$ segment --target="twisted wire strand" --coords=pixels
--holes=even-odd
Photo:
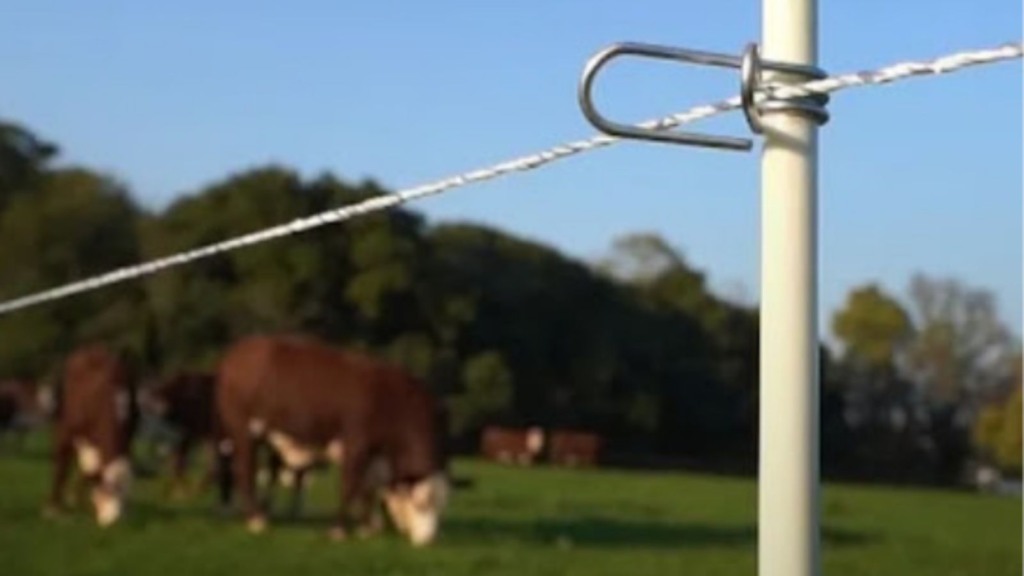
[[[621,140],[615,136],[597,135],[586,139],[573,141],[486,167],[326,211],[223,241],[114,270],[98,275],[2,302],[0,306],[0,315],[138,277],[221,253],[394,207],[410,201],[511,174],[535,169],[575,155],[611,145]],[[919,76],[944,74],[976,66],[1021,58],[1024,44],[1017,42],[986,49],[959,52],[927,61],[908,61],[868,71],[854,72],[787,86],[768,85],[758,92],[754,101],[762,101],[768,97],[785,99],[858,87],[884,84]],[[741,97],[735,96],[718,102],[694,107],[686,111],[639,123],[636,127],[653,130],[667,130],[708,117],[734,110],[741,106]]]

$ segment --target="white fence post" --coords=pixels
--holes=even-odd
[[[795,111],[764,113],[763,121],[765,141],[762,154],[761,235],[760,404],[758,523],[758,576],[817,576],[820,572],[819,541],[819,471],[817,281],[817,124],[813,118]],[[763,58],[816,66],[817,54],[817,17],[815,0],[763,0]],[[787,76],[765,70],[765,80],[786,81]],[[805,79],[790,77],[794,83]]]

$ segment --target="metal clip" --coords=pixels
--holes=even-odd
[[[594,55],[586,64],[579,86],[578,97],[583,114],[597,129],[612,136],[733,150],[749,151],[752,147],[752,140],[728,136],[710,135],[689,132],[646,129],[610,121],[599,113],[593,105],[591,93],[595,76],[600,69],[615,57],[629,54],[688,63],[738,69],[741,73],[741,98],[743,111],[751,131],[759,134],[763,132],[761,117],[762,113],[786,110],[798,110],[809,114],[821,125],[830,117],[825,109],[829,97],[825,94],[785,99],[773,99],[770,90],[760,84],[762,69],[814,79],[827,78],[827,72],[813,66],[761,60],[756,42],[748,44],[741,57],[723,54],[639,43],[620,43],[611,46]],[[755,105],[755,96],[758,90],[765,90],[766,99]]]

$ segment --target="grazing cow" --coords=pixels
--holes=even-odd
[[[57,400],[53,446],[54,474],[48,512],[58,512],[64,508],[64,491],[72,460],[76,456],[82,479],[88,484],[97,524],[108,527],[121,517],[131,480],[130,446],[138,419],[133,372],[127,360],[99,343],[78,348],[66,360]]]
[[[33,384],[29,382],[20,380],[9,380],[0,382],[0,435],[10,435],[19,449],[23,447],[26,433],[43,422],[45,418],[44,410],[37,400]]]
[[[218,501],[222,507],[228,508],[232,497],[230,470],[230,452],[221,444],[226,440],[219,419],[215,403],[216,374],[202,372],[182,372],[159,380],[139,391],[139,403],[143,418],[143,429],[156,444],[170,443],[172,466],[169,488],[173,495],[183,495],[190,453],[197,447],[207,447],[209,456],[208,465],[198,488],[205,489],[216,480],[218,487]],[[267,502],[273,483],[286,484],[285,473],[276,454],[270,454],[269,472],[274,481],[268,487]],[[295,495],[292,508],[297,513],[299,497]]]
[[[549,458],[553,464],[573,467],[578,466],[592,466],[597,463],[600,449],[602,443],[600,437],[592,433],[568,430],[553,430],[550,439]]]
[[[254,497],[254,466],[258,439],[265,440],[280,456],[283,463],[295,473],[296,485],[301,488],[302,474],[320,458],[340,464],[343,486],[336,523],[330,535],[339,539],[347,536],[347,521],[354,505],[359,504],[360,533],[365,534],[380,527],[365,528],[373,519],[378,497],[383,500],[395,526],[416,546],[428,544],[435,538],[448,496],[446,457],[441,446],[442,425],[438,408],[426,387],[403,371],[356,352],[338,349],[311,337],[259,335],[240,340],[225,353],[218,370],[217,407],[233,452],[233,469],[250,530],[261,531],[267,522]]]
[[[200,484],[201,489],[209,486],[218,476],[218,452],[215,445],[221,438],[214,405],[215,375],[201,372],[182,372],[160,380],[139,392],[139,404],[143,417],[144,429],[159,441],[164,438],[169,439],[172,464],[170,487],[172,494],[181,496],[185,491],[185,478],[191,453],[197,447],[208,447],[211,459]],[[220,501],[226,505],[230,496],[223,482],[220,487]]]
[[[531,427],[524,430],[492,426],[484,429],[481,440],[481,452],[486,458],[500,462],[507,463],[513,462],[523,465],[529,465],[537,458],[543,449],[544,441],[544,432],[538,427]]]

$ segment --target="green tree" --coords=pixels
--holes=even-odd
[[[11,298],[76,280],[135,262],[139,257],[137,226],[139,212],[124,186],[111,177],[81,168],[67,168],[42,174],[36,194],[15,196],[0,216],[0,230],[4,234],[0,249],[0,298]],[[90,340],[103,340],[138,351],[143,339],[143,294],[138,284],[124,283],[80,294],[0,317],[0,333],[5,344],[0,351],[0,370],[35,373],[48,371],[74,346]]]
[[[711,292],[705,274],[690,265],[681,251],[655,233],[627,234],[615,240],[610,253],[597,267],[602,273],[625,284],[635,297],[662,317],[664,335],[646,336],[643,341],[650,347],[662,372],[653,378],[661,386],[656,395],[661,408],[657,417],[663,446],[674,446],[692,453],[737,451],[752,455],[756,409],[758,329],[754,312],[729,303]],[[632,418],[644,412],[635,410],[650,403],[650,391],[634,399]],[[701,442],[693,442],[694,437],[707,438]]]
[[[52,143],[42,139],[23,126],[13,122],[0,120],[0,213],[15,196],[38,191],[40,180],[47,168],[48,163],[58,155],[58,147]]]
[[[397,338],[387,347],[386,356],[393,361],[421,379],[430,379],[434,372],[435,356],[436,352],[434,344],[430,337],[421,333],[406,333]]]
[[[981,407],[993,397],[1004,393],[1011,379],[1010,358],[1016,346],[1009,332],[999,319],[994,297],[988,290],[970,286],[954,278],[935,278],[916,273],[911,279],[908,292],[917,331],[909,348],[905,374],[921,392],[922,407],[928,412],[929,435],[933,445],[934,460],[933,467],[937,480],[948,481],[957,477],[971,452],[971,425]]]
[[[1004,469],[1014,472],[1018,477],[1021,473],[1022,463],[1022,418],[1022,386],[1019,384],[1007,401],[1003,409],[1003,424],[995,451],[997,460]]]
[[[344,324],[345,315],[335,310],[341,298],[340,275],[345,272],[345,259],[335,256],[346,245],[321,230],[303,235],[264,243],[216,255],[148,278],[147,286],[162,346],[170,350],[165,359],[170,367],[210,366],[230,340],[254,331],[300,331],[316,327],[326,332],[325,316]],[[322,209],[340,185],[321,179],[308,187],[292,170],[271,165],[236,173],[172,204],[158,217],[146,223],[146,253],[150,258],[192,249],[300,218]]]
[[[911,377],[922,386],[933,404],[956,404],[970,410],[992,393],[996,393],[1007,384],[1009,377],[1007,360],[1013,353],[1015,344],[1008,330],[999,318],[994,296],[989,290],[972,287],[952,278],[933,278],[917,273],[911,280],[908,291],[918,329],[909,353],[909,369]]]
[[[867,284],[851,290],[842,309],[834,315],[832,323],[833,334],[843,344],[843,353],[847,360],[875,369],[888,369],[893,367],[911,340],[914,329],[909,315],[900,303],[875,284]]]
[[[832,332],[841,345],[841,356],[831,368],[833,382],[840,384],[831,393],[829,412],[832,418],[842,416],[844,426],[834,422],[830,424],[830,433],[852,451],[852,457],[872,474],[894,480],[902,479],[914,466],[925,467],[925,449],[918,439],[927,432],[927,420],[920,419],[914,387],[900,370],[914,336],[914,328],[909,314],[895,298],[876,285],[870,283],[851,289],[843,307],[832,317]],[[842,396],[842,406],[836,406],[836,393]],[[848,432],[855,437],[851,441]]]
[[[1022,399],[1021,354],[1019,350],[1012,361],[1014,373],[1014,386],[1011,392],[1003,398],[989,402],[979,413],[972,431],[972,438],[976,451],[986,458],[991,460],[1003,470],[1017,475],[1021,474],[1022,444]]]
[[[651,232],[639,232],[624,235],[615,239],[608,255],[598,261],[596,267],[598,271],[620,281],[631,283],[643,283],[653,280],[669,270],[685,267],[682,256],[660,236]]]
[[[488,350],[468,359],[464,365],[462,376],[464,391],[453,398],[450,404],[452,432],[458,435],[477,428],[494,418],[507,417],[511,409],[514,392],[513,383],[513,376],[500,353]]]

